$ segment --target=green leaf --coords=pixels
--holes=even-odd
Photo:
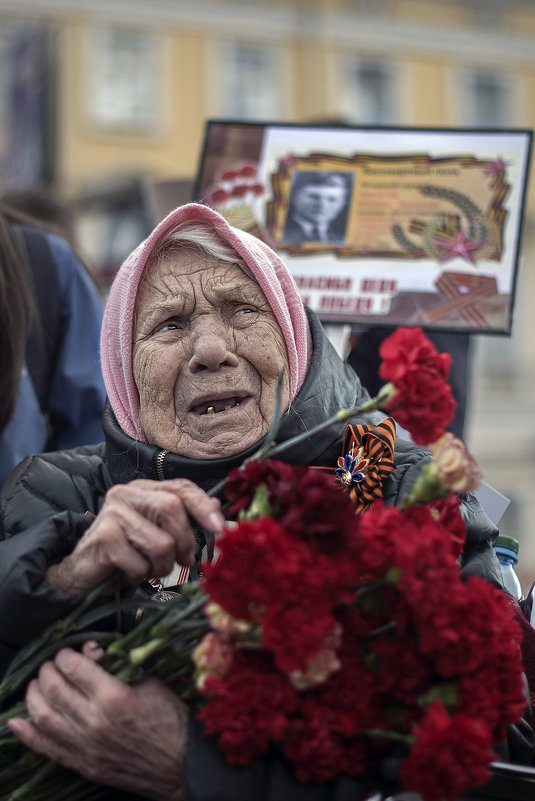
[[[459,699],[455,682],[451,681],[445,681],[431,687],[429,691],[418,698],[418,704],[422,707],[426,707],[437,701],[442,702],[446,707],[453,708],[457,706]]]
[[[267,486],[263,483],[256,487],[250,506],[243,516],[248,520],[253,520],[264,517],[278,517],[279,508],[278,505],[271,505],[269,499],[269,492]]]

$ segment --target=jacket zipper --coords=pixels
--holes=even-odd
[[[161,481],[165,480],[164,467],[163,465],[165,457],[169,452],[168,450],[160,450],[156,457],[156,475],[157,479]]]

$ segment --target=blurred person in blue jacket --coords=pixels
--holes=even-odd
[[[53,449],[96,443],[103,439],[101,421],[105,395],[98,354],[98,344],[103,311],[103,304],[95,283],[73,249],[63,238],[45,229],[44,225],[2,202],[0,206],[0,317],[2,328],[0,355],[3,376],[0,396],[0,486],[14,467],[27,455]]]

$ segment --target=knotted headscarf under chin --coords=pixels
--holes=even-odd
[[[290,399],[294,399],[302,385],[307,371],[311,353],[310,333],[303,305],[293,278],[279,256],[260,239],[233,227],[217,212],[204,205],[192,203],[181,206],[172,211],[130,255],[119,268],[111,287],[104,314],[101,338],[101,361],[104,380],[109,400],[121,428],[130,436],[139,440],[146,441],[141,425],[139,395],[133,376],[133,347],[134,313],[137,294],[147,261],[164,236],[178,225],[185,222],[200,222],[212,228],[230,246],[235,250],[263,291],[282,333],[286,345],[289,367]]]

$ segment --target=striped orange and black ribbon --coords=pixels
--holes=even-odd
[[[345,433],[341,456],[338,460],[338,468],[320,467],[314,468],[334,474],[341,486],[346,488],[351,499],[355,505],[357,514],[361,513],[377,500],[383,497],[383,482],[394,469],[394,446],[396,434],[396,427],[393,418],[387,418],[376,426],[368,425],[348,425]]]

